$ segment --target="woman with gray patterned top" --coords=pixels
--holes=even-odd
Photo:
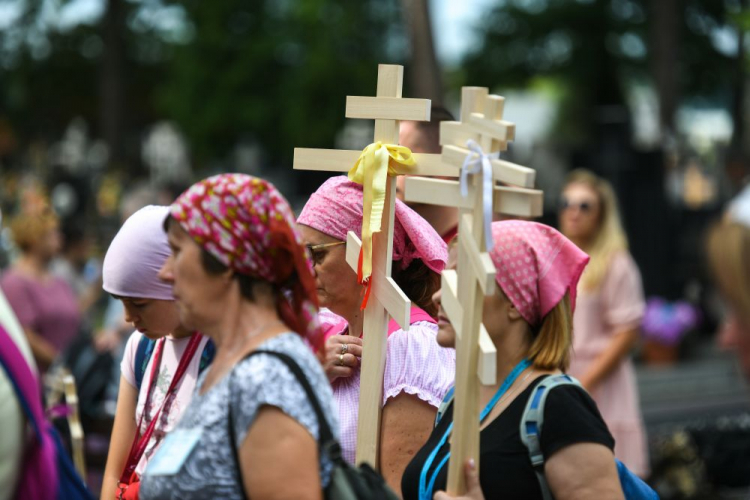
[[[302,386],[287,366],[269,350],[290,355],[310,382],[331,428],[338,434],[330,386],[319,362],[309,347],[319,344],[315,322],[317,306],[313,274],[287,202],[269,182],[241,174],[221,174],[196,183],[175,201],[165,224],[173,254],[159,274],[172,285],[183,323],[212,337],[217,349],[213,364],[199,378],[195,394],[181,421],[166,439],[141,478],[140,495],[141,499],[233,499],[252,498],[275,499],[321,499],[330,478],[331,463],[318,453],[319,422]]]

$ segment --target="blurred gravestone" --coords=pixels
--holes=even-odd
[[[192,174],[188,156],[188,150],[186,142],[183,136],[173,124],[168,122],[160,122],[153,126],[148,133],[142,144],[142,158],[149,170],[152,183],[158,185],[190,179]]]

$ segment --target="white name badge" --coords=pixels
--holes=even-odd
[[[145,472],[150,475],[174,475],[179,471],[201,438],[202,431],[199,427],[194,429],[182,429],[174,430],[167,435],[162,442],[159,448],[149,463]]]

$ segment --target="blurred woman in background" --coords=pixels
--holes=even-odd
[[[649,473],[648,452],[634,368],[630,352],[638,339],[645,306],[640,272],[628,249],[628,241],[622,226],[614,191],[608,182],[585,170],[576,170],[569,175],[562,193],[559,210],[560,231],[592,258],[578,286],[579,296],[578,306],[574,316],[573,354],[569,373],[578,378],[594,399],[616,442],[615,455],[635,473],[644,478]]]
[[[51,210],[47,209],[39,214],[20,214],[13,219],[10,224],[13,240],[22,254],[0,278],[0,285],[20,322],[26,334],[35,359],[41,371],[46,370],[60,353],[68,346],[78,333],[82,317],[79,304],[74,292],[64,280],[53,276],[50,271],[50,263],[60,250],[61,242],[58,219]]]
[[[723,347],[735,349],[738,355],[741,367],[746,377],[750,380],[750,189],[745,188],[731,204],[724,219],[711,229],[708,239],[708,260],[720,291],[727,303],[729,310],[718,339]]]

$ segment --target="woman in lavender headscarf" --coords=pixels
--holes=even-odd
[[[122,372],[115,419],[102,489],[101,499],[138,498],[138,479],[165,436],[179,420],[191,399],[199,373],[210,360],[213,346],[207,338],[182,326],[170,284],[162,282],[157,275],[171,253],[163,226],[170,207],[148,206],[133,214],[124,224],[109,246],[103,265],[103,289],[123,302],[127,319],[136,329],[128,340],[121,366]]]

